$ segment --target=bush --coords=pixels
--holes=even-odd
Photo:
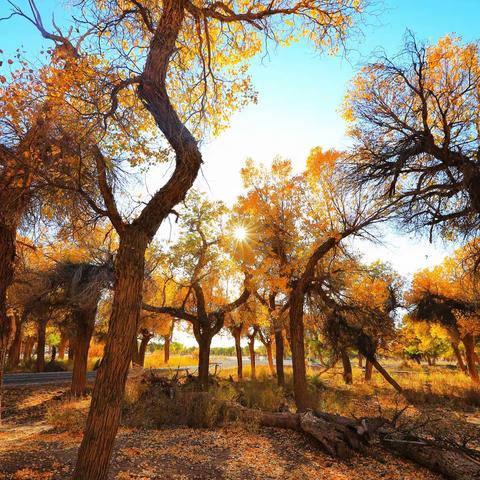
[[[125,421],[129,426],[157,428],[167,425],[184,425],[199,428],[211,428],[224,422],[225,414],[225,407],[228,402],[232,401],[236,393],[232,387],[224,386],[213,387],[207,392],[195,390],[194,385],[178,388],[169,395],[162,391],[158,391],[155,386],[144,392],[137,403],[130,402],[125,404]]]
[[[49,361],[49,362],[45,364],[45,368],[44,371],[47,372],[58,372],[67,371],[67,367],[60,361]]]

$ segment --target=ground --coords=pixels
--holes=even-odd
[[[346,462],[330,457],[320,450],[316,442],[302,434],[291,431],[234,423],[210,429],[184,427],[133,428],[127,413],[116,440],[109,479],[184,479],[193,480],[296,479],[431,480],[443,478],[409,462],[396,458],[374,446],[366,456],[356,455]],[[405,397],[401,397],[376,373],[372,382],[364,383],[361,369],[354,367],[354,385],[343,385],[340,370],[335,369],[311,379],[312,388],[316,388],[320,410],[358,417],[379,415],[390,417],[409,403],[403,418],[411,424],[416,421],[423,424],[425,418],[429,427],[448,433],[449,438],[461,443],[467,440],[470,447],[479,448],[480,430],[480,390],[466,377],[455,370],[442,366],[436,368],[399,366],[393,363],[388,369],[396,372],[396,379],[406,388]],[[89,400],[70,400],[66,384],[7,388],[4,403],[4,423],[0,428],[0,480],[38,479],[47,480],[68,478],[73,468]],[[288,385],[286,398],[275,387],[275,380],[270,377],[266,368],[260,368],[258,381],[251,383],[248,379],[240,384],[227,380],[234,371],[223,371],[228,391],[241,392],[249,407],[275,411],[285,398],[292,400]],[[135,384],[127,384],[127,397],[135,394]],[[136,408],[141,417],[145,415],[146,404]]]

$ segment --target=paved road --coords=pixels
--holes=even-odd
[[[70,383],[72,376],[72,372],[69,371],[65,372],[52,372],[30,373],[14,373],[5,375],[3,383],[5,387],[24,386],[32,385]],[[216,358],[212,359],[211,369],[214,369],[215,364],[219,365],[221,369],[227,369],[236,367],[236,357],[224,357],[222,358]],[[178,369],[173,365],[168,368],[153,369],[156,372],[163,372],[168,373]],[[257,357],[256,365],[267,365],[266,357]],[[197,365],[179,367],[181,371],[188,369],[192,373],[197,369]],[[95,378],[96,372],[87,372],[87,380],[92,383]],[[249,358],[245,357],[242,359],[245,366],[250,364]],[[289,365],[292,363],[288,360],[285,360],[285,365]]]

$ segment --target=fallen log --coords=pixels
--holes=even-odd
[[[480,461],[478,452],[458,447],[449,447],[440,445],[433,441],[429,441],[417,438],[402,438],[401,434],[394,437],[387,435],[380,438],[380,443],[384,448],[398,456],[408,459],[433,471],[442,474],[445,478],[453,480],[475,480],[480,479]]]
[[[367,447],[372,441],[377,440],[381,446],[396,456],[407,459],[432,471],[441,474],[450,480],[480,480],[480,461],[479,452],[460,447],[446,446],[404,434],[382,417],[370,417],[359,420],[352,418],[315,411],[308,411],[304,413],[267,413],[233,404],[229,404],[228,409],[230,418],[252,421],[256,421],[263,426],[290,429],[306,433],[317,440],[323,450],[333,456],[343,459],[350,459],[354,452],[365,453]]]

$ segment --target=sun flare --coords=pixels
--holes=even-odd
[[[234,238],[238,241],[245,241],[247,237],[247,232],[244,226],[239,226],[237,227],[236,227],[233,233]]]

